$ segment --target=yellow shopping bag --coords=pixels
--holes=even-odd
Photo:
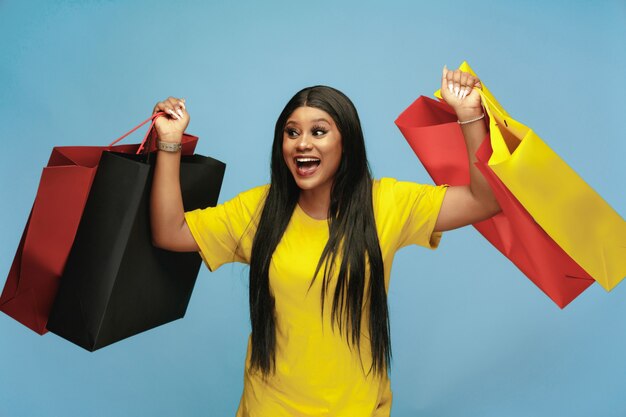
[[[559,157],[533,130],[509,116],[481,81],[482,87],[481,98],[490,120],[490,138],[493,152],[488,165],[536,221],[557,244],[590,275],[608,291],[615,287],[626,275],[626,223],[619,214]],[[475,74],[465,61],[458,69]],[[439,90],[435,95],[440,96]]]

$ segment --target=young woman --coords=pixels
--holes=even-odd
[[[347,97],[331,87],[317,86],[301,90],[287,104],[276,122],[271,161],[271,183],[245,192],[217,207],[184,213],[179,182],[179,144],[190,119],[183,100],[171,97],[155,105],[154,112],[163,111],[170,115],[157,119],[156,126],[160,143],[152,190],[151,213],[153,239],[156,246],[173,251],[198,251],[211,271],[228,262],[238,261],[250,264],[250,311],[252,331],[248,345],[243,392],[237,416],[351,416],[390,416],[391,394],[387,372],[391,355],[386,293],[394,254],[399,248],[413,243],[435,249],[443,231],[482,221],[500,210],[485,180],[473,164],[477,148],[487,133],[478,91],[479,80],[467,73],[443,70],[442,97],[456,111],[466,142],[470,161],[471,185],[450,187],[416,184],[387,178],[373,180],[369,170],[362,131],[356,109]]]

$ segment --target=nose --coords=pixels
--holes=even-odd
[[[299,151],[312,149],[312,143],[311,139],[312,139],[308,133],[304,133],[298,138],[296,146]]]

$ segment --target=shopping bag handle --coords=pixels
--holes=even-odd
[[[503,123],[508,127],[506,120],[510,118],[508,114],[491,94],[487,88],[483,84],[483,87],[473,87],[477,90],[481,97],[482,104],[489,118],[490,132],[490,140],[493,151],[488,163],[500,162],[510,158],[511,154],[507,145],[498,128],[498,122]],[[478,76],[465,60],[459,67],[459,70],[469,73],[474,76]],[[443,101],[440,88],[433,94],[438,98]]]
[[[479,88],[476,88],[481,97],[484,108],[489,118],[490,130],[490,140],[493,152],[489,160],[489,164],[496,164],[505,160],[511,157],[511,153],[499,129],[499,124],[504,123],[505,127],[509,127],[506,121],[508,114],[502,111],[501,107],[493,102],[487,94]]]
[[[157,118],[165,115],[165,112],[157,112],[123,135],[108,145],[109,148],[122,140],[128,136],[147,123],[151,121],[151,123],[141,143],[136,152],[138,154],[142,153],[145,148],[145,145],[154,126]]]

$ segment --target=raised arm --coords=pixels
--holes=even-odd
[[[481,221],[493,216],[501,210],[486,180],[475,165],[476,159],[475,154],[487,134],[485,121],[479,93],[475,90],[480,87],[480,81],[470,74],[459,70],[449,71],[444,66],[441,88],[442,97],[456,112],[463,133],[467,148],[469,160],[470,184],[466,186],[450,186],[446,192],[435,227],[435,231],[444,231],[454,229]]]
[[[151,227],[153,244],[160,248],[172,251],[183,252],[199,251],[199,249],[185,221],[180,181],[180,151],[174,152],[159,150],[157,157],[151,193],[150,208]],[[167,116],[159,117],[155,124],[159,141],[168,144],[181,144],[183,133],[188,125],[190,119],[183,100],[170,97],[154,106],[154,113],[162,111],[166,112]]]

